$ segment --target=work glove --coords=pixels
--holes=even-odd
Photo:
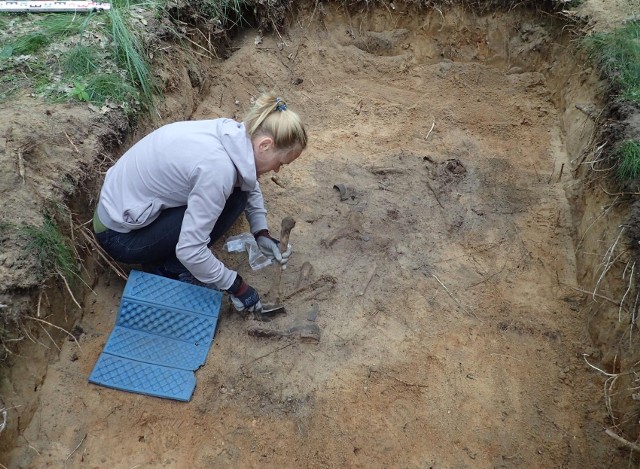
[[[263,229],[254,234],[256,242],[260,250],[267,258],[274,259],[279,263],[285,266],[291,254],[291,249],[287,249],[283,254],[280,249],[280,241],[272,237],[267,229]]]
[[[236,278],[230,288],[226,290],[229,294],[233,305],[237,311],[262,312],[262,305],[257,291],[245,282],[239,274],[237,274]]]

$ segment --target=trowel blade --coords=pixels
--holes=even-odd
[[[255,319],[262,321],[269,321],[278,315],[282,314],[286,314],[286,310],[284,305],[264,305],[262,310],[258,313],[254,313]]]

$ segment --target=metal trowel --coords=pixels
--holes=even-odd
[[[260,312],[254,312],[254,319],[261,321],[270,321],[276,317],[280,315],[286,314],[286,310],[283,304],[269,304],[264,306]]]
[[[281,314],[286,314],[285,308],[280,299],[280,284],[282,273],[285,267],[276,263],[273,274],[273,282],[271,288],[266,296],[268,302],[264,304],[263,309],[259,312],[254,313],[254,319],[262,321],[269,321]],[[292,217],[285,217],[281,223],[280,246],[288,246],[290,233],[296,223]]]

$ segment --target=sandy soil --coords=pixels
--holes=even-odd
[[[617,467],[627,461],[603,432],[607,416],[603,403],[602,380],[582,359],[592,351],[576,285],[574,231],[565,189],[573,183],[569,163],[559,116],[543,74],[544,64],[532,62],[529,52],[549,40],[551,32],[529,20],[506,20],[504,15],[481,18],[454,13],[391,21],[385,12],[354,18],[328,9],[301,17],[284,38],[265,36],[257,46],[255,30],[239,38],[235,54],[211,72],[209,92],[190,118],[238,115],[261,89],[279,89],[308,122],[312,143],[300,159],[280,172],[278,182],[262,178],[272,229],[288,214],[298,221],[290,239],[295,251],[282,281],[285,296],[308,284],[312,287],[287,299],[288,314],[270,325],[282,328],[307,322],[308,312],[317,306],[321,338],[318,344],[250,337],[246,330],[255,323],[224,304],[214,345],[205,365],[197,373],[198,385],[191,403],[180,403],[116,391],[88,384],[86,380],[112,329],[124,282],[106,268],[99,269],[93,291],[85,296],[79,344],[66,340],[39,387],[39,405],[14,450],[1,461],[11,467],[485,467]],[[213,250],[263,292],[270,286],[268,269],[252,272],[243,256],[225,253],[220,244]],[[515,21],[520,35],[512,38],[507,55],[504,40]],[[298,283],[305,262],[313,267],[310,277]],[[336,184],[346,185],[348,198],[341,200]],[[5,403],[19,404],[19,395],[4,395]],[[240,222],[231,235],[248,229]]]

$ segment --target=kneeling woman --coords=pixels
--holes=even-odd
[[[307,146],[307,135],[299,116],[287,107],[286,103],[272,94],[262,94],[242,122],[224,119],[177,122],[163,126],[146,136],[127,151],[106,174],[93,222],[97,240],[106,252],[119,262],[142,265],[158,274],[175,279],[195,278],[199,282],[228,292],[237,310],[259,311],[262,307],[258,292],[246,283],[238,273],[227,268],[208,248],[229,230],[240,214],[244,212],[262,253],[284,264],[290,253],[281,253],[278,241],[269,235],[263,198],[258,181],[259,176],[294,161]]]

